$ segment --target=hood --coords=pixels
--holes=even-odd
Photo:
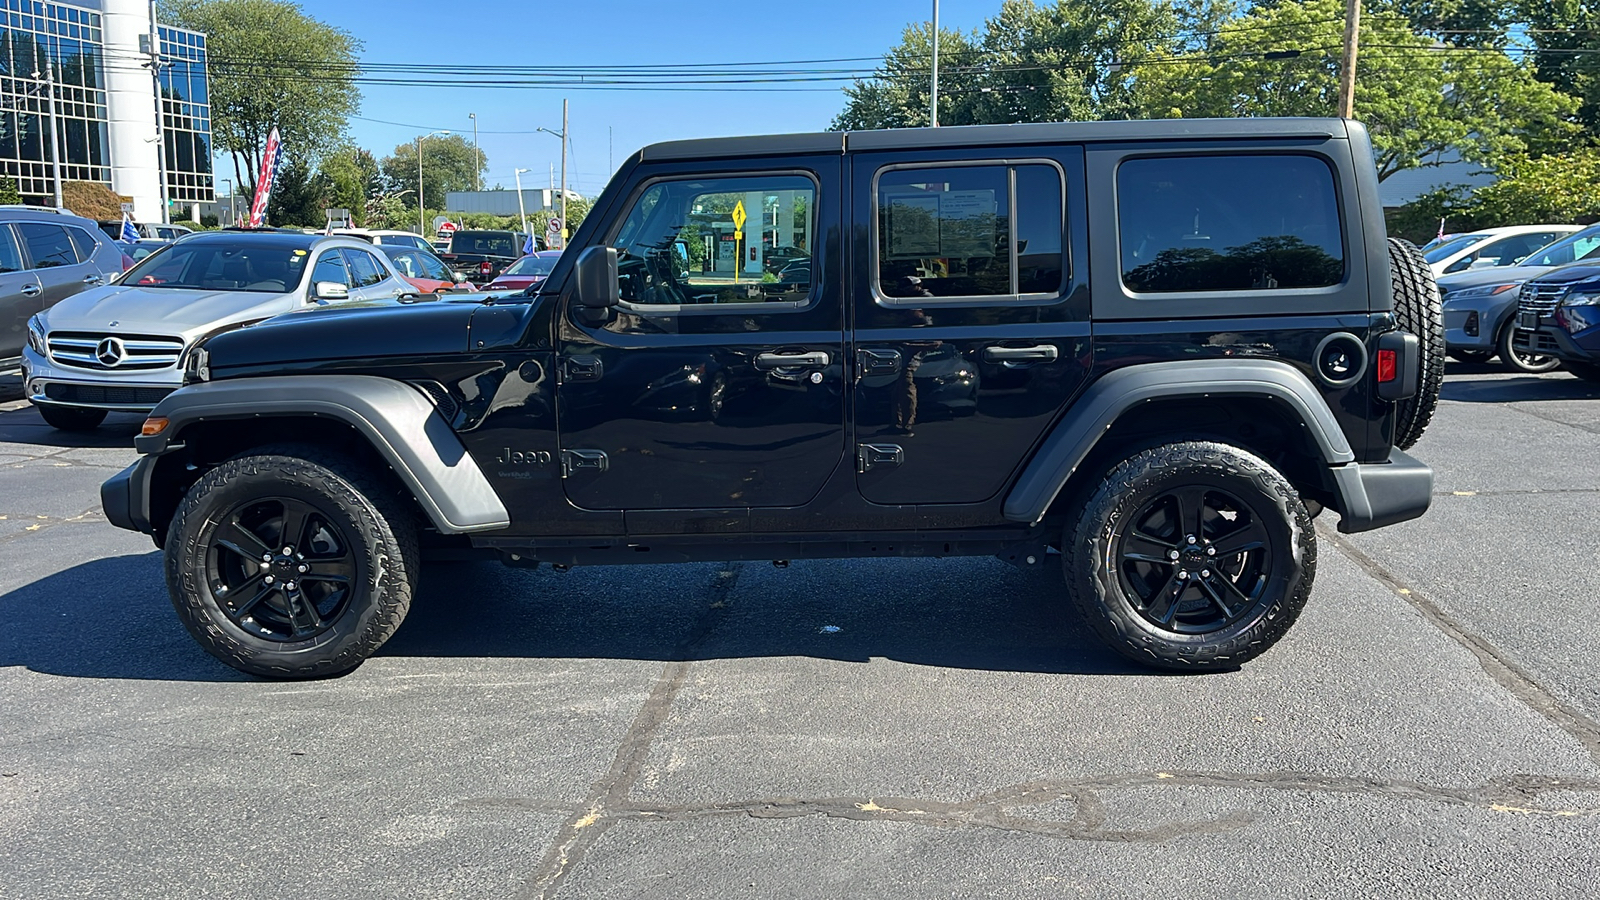
[[[1600,265],[1592,261],[1582,261],[1551,269],[1536,279],[1541,284],[1566,285],[1600,278]]]
[[[86,290],[66,298],[47,309],[44,316],[47,330],[99,331],[114,330],[121,333],[148,333],[192,337],[229,324],[261,319],[289,311],[295,302],[281,293],[147,288],[113,285]]]
[[[1517,265],[1468,271],[1439,277],[1437,283],[1442,295],[1447,295],[1470,288],[1492,285],[1520,283],[1537,278],[1551,271],[1553,267]]]
[[[482,302],[475,296],[471,301],[428,301],[417,303],[381,301],[309,307],[248,327],[220,334],[205,342],[213,371],[245,367],[265,368],[329,360],[356,360],[403,356],[425,356],[464,352],[468,347],[468,323]]]

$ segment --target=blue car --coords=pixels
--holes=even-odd
[[[1479,269],[1439,277],[1437,281],[1442,297],[1447,351],[1454,359],[1471,362],[1487,362],[1497,354],[1508,369],[1519,372],[1542,372],[1557,368],[1562,361],[1554,356],[1518,349],[1512,345],[1514,319],[1520,288],[1528,281],[1545,276],[1557,267],[1588,259],[1600,260],[1600,225],[1595,225],[1574,233],[1535,251],[1513,266]]]
[[[1562,362],[1572,374],[1591,382],[1600,382],[1600,259],[1558,268],[1528,282],[1520,289],[1516,315],[1511,332],[1513,349],[1519,352],[1549,356]]]

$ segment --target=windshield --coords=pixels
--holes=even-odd
[[[1600,225],[1595,225],[1564,237],[1533,252],[1518,264],[1525,266],[1557,266],[1588,258],[1600,248]]]
[[[1425,260],[1430,264],[1440,262],[1457,252],[1476,242],[1486,239],[1487,235],[1474,234],[1461,236],[1445,242],[1424,253]]]
[[[532,255],[523,257],[508,267],[502,274],[518,276],[548,276],[559,258],[537,257]]]
[[[458,232],[452,237],[451,252],[455,254],[475,254],[511,257],[519,255],[519,250],[509,232],[467,232]]]
[[[172,245],[164,252],[151,255],[131,269],[119,283],[126,285],[216,291],[285,292],[300,282],[307,256],[306,249],[278,243],[266,244],[248,239],[229,241],[184,241]]]

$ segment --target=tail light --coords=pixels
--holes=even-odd
[[[490,261],[484,260],[479,265],[479,271],[481,275],[488,276],[493,272],[493,266]]]
[[[1378,339],[1374,369],[1377,396],[1381,399],[1391,401],[1402,400],[1416,395],[1419,385],[1420,368],[1422,363],[1420,341],[1417,336],[1405,331],[1394,331],[1383,335]]]
[[[1386,383],[1395,381],[1398,376],[1397,354],[1395,350],[1389,349],[1380,349],[1377,354],[1377,379],[1379,383]]]

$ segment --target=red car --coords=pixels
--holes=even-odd
[[[536,252],[523,256],[509,266],[496,278],[482,289],[485,291],[520,291],[541,284],[553,269],[561,254],[560,250],[547,250]]]
[[[387,255],[401,275],[421,292],[428,293],[453,290],[462,291],[475,291],[476,289],[470,282],[458,281],[447,265],[435,255],[419,248],[397,244],[380,244],[375,247]]]

